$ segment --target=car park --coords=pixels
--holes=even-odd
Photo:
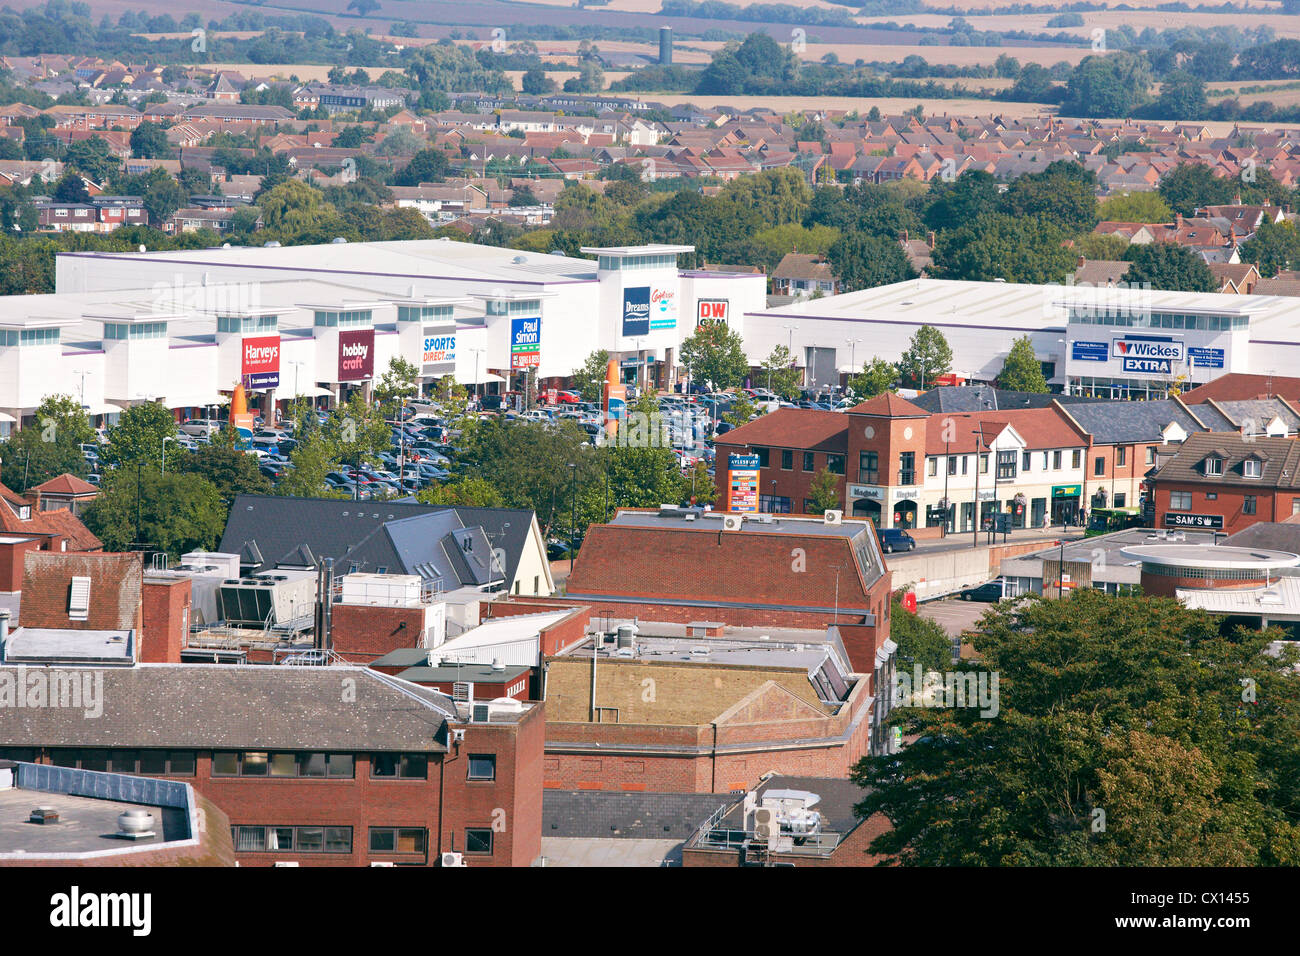
[[[209,438],[221,428],[223,422],[213,419],[189,419],[180,426],[180,430],[190,436]]]
[[[1004,597],[1004,582],[999,578],[974,587],[965,589],[960,592],[960,599],[966,601],[998,602]]]

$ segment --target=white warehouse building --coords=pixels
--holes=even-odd
[[[596,350],[605,349],[623,365],[625,381],[667,388],[677,384],[680,343],[695,331],[698,317],[728,323],[743,333],[743,315],[765,307],[766,276],[678,269],[676,258],[694,247],[655,245],[585,250],[593,259],[531,253],[442,239],[287,247],[242,247],[134,253],[74,252],[57,256],[55,294],[5,297],[0,307],[0,428],[31,415],[43,397],[57,392],[76,396],[92,415],[113,415],[134,403],[157,400],[185,416],[224,402],[241,381],[263,411],[296,395],[342,401],[354,389],[366,390],[397,355],[418,366],[426,383],[451,373],[463,384],[516,387],[531,368],[543,386],[567,378]]]

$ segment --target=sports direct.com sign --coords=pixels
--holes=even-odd
[[[242,344],[241,369],[241,378],[246,389],[270,389],[279,387],[280,346],[280,337],[277,335],[243,339]]]
[[[374,376],[374,329],[363,329],[361,330],[340,330],[339,338],[338,382],[360,381]]]

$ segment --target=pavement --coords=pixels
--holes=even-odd
[[[939,624],[950,637],[956,637],[965,631],[975,629],[979,620],[991,606],[988,602],[965,601],[949,598],[918,604],[918,615]]]
[[[988,532],[980,532],[977,539],[979,546],[1041,542],[1045,545],[1054,544],[1063,538],[1061,526],[1050,526],[1042,529],[1018,529],[1005,534],[997,534],[991,543]],[[945,538],[929,539],[917,539],[917,546],[912,553],[928,552],[933,553],[961,550],[972,550],[975,537],[972,532],[957,532],[948,534]],[[1076,541],[1084,538],[1084,531],[1076,527],[1072,527],[1063,534],[1066,541]],[[897,552],[900,556],[905,553]]]

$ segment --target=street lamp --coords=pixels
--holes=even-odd
[[[974,517],[972,524],[973,547],[977,548],[980,523],[979,477],[980,471],[980,457],[984,443],[982,432],[982,421],[978,430],[972,430],[972,434],[977,435],[977,448],[975,468]]]
[[[576,536],[576,493],[577,489],[576,472],[576,463],[570,462],[568,466],[571,471],[571,479],[573,483],[570,543],[569,549],[570,551],[570,574],[572,574],[575,556],[574,552]]]
[[[169,436],[163,436],[161,446],[161,465],[160,470],[162,475],[165,475],[165,446],[168,441],[176,441],[175,436],[167,435]]]

